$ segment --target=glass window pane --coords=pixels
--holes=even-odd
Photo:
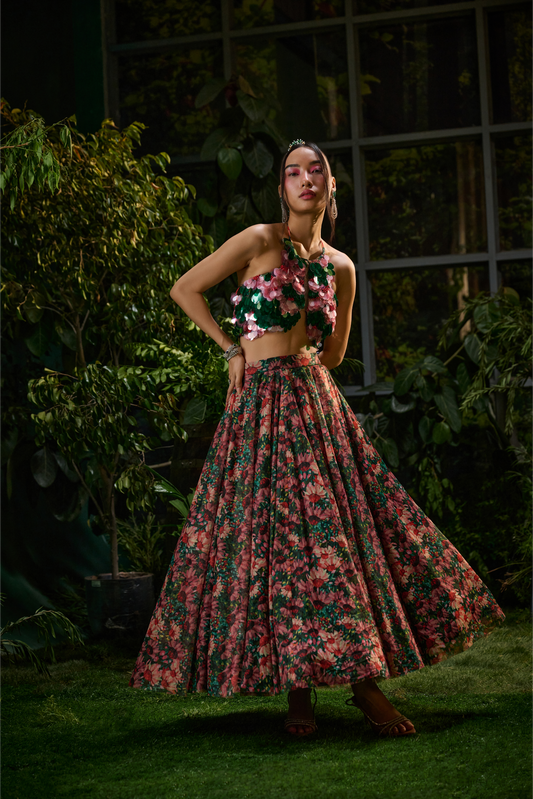
[[[391,150],[370,151],[366,155],[367,196],[369,220],[369,243],[371,260],[456,253],[486,251],[486,220],[481,146],[477,140],[452,144],[439,144]]]
[[[233,0],[233,12],[232,27],[241,29],[257,27],[274,24],[283,24],[340,17],[344,16],[344,0],[295,0],[264,0],[260,2],[256,0]]]
[[[489,289],[488,271],[485,266],[453,268],[403,269],[370,272],[372,290],[377,380],[393,380],[402,369],[415,363],[426,354],[436,354],[440,331],[451,313],[464,305],[464,298]]]
[[[371,136],[476,125],[480,122],[475,20],[472,15],[429,22],[406,23],[376,28],[360,29],[361,75],[365,135]]]
[[[498,195],[500,250],[507,250],[527,248],[532,247],[532,231],[531,216],[532,212],[531,189],[532,158],[531,153],[531,134],[494,140],[495,147]]]
[[[493,116],[494,123],[531,120],[532,75],[531,71],[532,51],[531,40],[532,34],[531,7],[526,5],[522,10],[511,10],[492,12],[488,13],[488,25]]]
[[[354,199],[353,170],[351,154],[347,153],[329,155],[329,160],[333,176],[336,180],[338,216],[336,223],[335,239],[331,242],[335,248],[347,254],[355,263],[357,259],[355,211]]]
[[[123,126],[135,121],[143,122],[149,127],[142,135],[142,152],[165,151],[172,155],[198,154],[206,137],[217,124],[220,112],[224,109],[224,100],[222,96],[216,101],[200,109],[195,108],[195,98],[202,87],[211,77],[221,77],[223,73],[221,44],[182,48],[178,52],[122,57],[119,61],[119,77],[121,122]]]
[[[278,100],[280,110],[276,122],[289,141],[298,137],[311,141],[334,140],[348,138],[350,134],[346,53],[346,45],[344,29],[318,35],[295,36],[264,39],[250,43],[237,44],[235,48],[237,73],[246,78],[256,92]]]
[[[331,243],[337,249],[347,254],[355,263],[357,259],[355,212],[353,175],[353,167],[351,153],[329,154],[329,160],[333,175],[336,179],[338,215],[336,222],[336,228],[335,237]],[[352,314],[352,324],[345,359],[353,359],[362,360],[361,326],[360,313],[359,291],[357,289]],[[361,371],[351,368],[346,361],[334,373],[336,379],[343,385],[362,385],[364,381]]]
[[[118,43],[162,39],[221,30],[220,0],[171,0],[115,0],[116,35]]]
[[[395,11],[414,8],[429,6],[445,5],[450,3],[450,0],[354,0],[353,6],[355,14],[366,14]]]
[[[502,286],[513,288],[519,295],[521,299],[528,298],[532,299],[532,284],[533,272],[532,268],[533,264],[531,259],[512,262],[504,262],[498,264],[498,270],[500,274]]]

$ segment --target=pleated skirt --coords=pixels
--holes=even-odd
[[[392,678],[441,661],[466,649],[505,618],[490,591],[450,541],[434,525],[386,467],[327,371],[314,353],[271,358],[247,364],[242,396],[233,395],[218,425],[198,486],[130,681],[131,687],[175,693],[204,692],[221,697],[239,693],[275,694],[298,687],[337,685],[372,678]]]

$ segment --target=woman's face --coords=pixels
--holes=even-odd
[[[330,178],[330,185],[326,185],[326,181],[321,164],[313,150],[306,147],[300,147],[289,154],[285,168],[285,175],[284,196],[291,210],[295,212],[317,212],[326,207],[326,202],[334,186],[334,178]]]

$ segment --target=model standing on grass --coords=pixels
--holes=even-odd
[[[213,695],[289,693],[289,714],[284,727],[297,736],[316,731],[310,688],[350,683],[354,694],[348,701],[361,709],[377,733],[396,736],[415,733],[413,723],[396,711],[373,680],[394,677],[438,662],[467,648],[505,617],[490,592],[452,544],[421,511],[379,457],[328,372],[341,363],[348,343],[355,290],[355,268],[350,259],[322,239],[322,223],[327,212],[333,234],[337,212],[335,182],[326,157],[316,145],[296,140],[283,157],[279,179],[283,222],[252,226],[232,238],[184,275],[172,288],[171,296],[197,325],[220,345],[229,364],[228,400],[207,457],[187,522],[184,526],[130,682],[131,686],[175,693],[206,691]],[[232,298],[240,345],[235,344],[212,318],[202,293],[236,271],[240,285]]]

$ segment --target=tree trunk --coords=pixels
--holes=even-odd
[[[118,556],[118,542],[117,527],[115,511],[115,497],[113,485],[111,485],[110,516],[110,539],[111,553],[112,575],[112,579],[119,579]]]
[[[109,535],[111,554],[111,567],[112,579],[119,579],[118,558],[118,543],[117,526],[115,510],[114,476],[109,474],[105,468],[101,466],[99,468],[102,481],[104,485],[104,503],[103,501],[105,516],[104,523]]]
[[[74,323],[76,339],[77,351],[77,365],[85,370],[86,364],[83,345],[82,336],[82,330],[81,328],[79,315],[80,314],[76,313],[74,319]]]

